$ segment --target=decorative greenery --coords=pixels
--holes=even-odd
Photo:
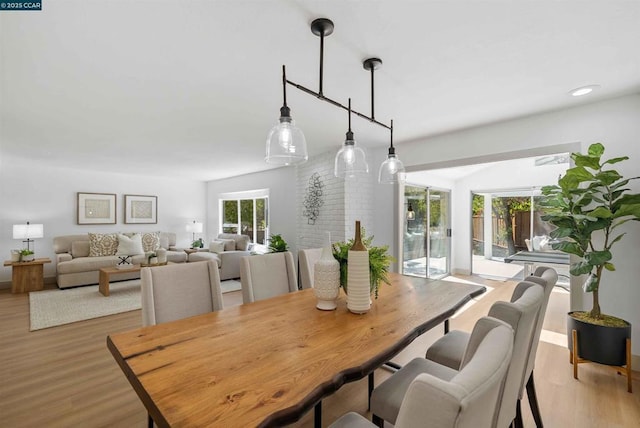
[[[379,246],[381,247],[372,246],[373,236],[367,237],[364,228],[362,228],[362,242],[368,250],[369,256],[370,280],[370,289],[377,300],[378,296],[378,290],[381,282],[391,285],[387,275],[390,263],[394,262],[395,258],[387,254],[388,246]],[[332,250],[334,257],[340,264],[340,286],[347,292],[348,251],[354,245],[354,238],[347,241],[336,242],[332,246]]]
[[[269,253],[285,252],[289,250],[288,245],[285,241],[280,234],[272,234],[269,240]]]
[[[640,177],[625,179],[615,169],[602,169],[607,166],[628,160],[627,155],[600,162],[605,149],[601,142],[590,145],[587,155],[572,152],[571,156],[576,166],[567,170],[564,176],[559,177],[558,185],[546,186],[542,188],[543,200],[542,205],[546,214],[541,218],[557,227],[549,236],[559,241],[551,244],[553,249],[579,256],[581,260],[571,265],[570,273],[576,276],[589,274],[583,286],[585,292],[593,292],[593,306],[590,312],[590,317],[596,319],[602,318],[599,302],[599,290],[603,269],[614,271],[615,267],[612,261],[611,247],[623,237],[625,233],[614,235],[614,230],[627,221],[632,220],[640,221],[640,194],[631,194],[626,186],[630,181]]]
[[[202,248],[204,247],[204,243],[202,238],[200,238],[192,242],[192,248]]]
[[[23,249],[19,251],[20,255],[23,256],[33,255],[34,253],[34,251],[26,249]]]
[[[307,192],[303,201],[304,210],[303,215],[308,218],[308,224],[313,225],[319,215],[320,209],[324,202],[322,198],[324,185],[318,173],[314,172],[310,177],[308,183]]]

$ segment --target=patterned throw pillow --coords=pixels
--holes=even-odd
[[[107,256],[111,256],[116,254],[118,246],[117,234],[113,233],[103,234],[89,233],[89,257]]]
[[[160,248],[160,232],[149,232],[142,234],[142,244],[144,252],[150,252],[155,251]]]

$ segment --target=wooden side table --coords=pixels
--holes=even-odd
[[[21,293],[29,291],[38,291],[43,289],[44,283],[43,277],[44,265],[46,263],[51,263],[50,258],[40,258],[27,262],[17,262],[5,261],[4,266],[12,266],[12,293]]]

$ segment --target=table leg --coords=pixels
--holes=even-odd
[[[103,271],[99,271],[99,292],[105,296],[109,297],[109,274]]]
[[[314,410],[314,428],[321,428],[322,426],[322,400],[315,405]]]

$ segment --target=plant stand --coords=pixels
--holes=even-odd
[[[626,375],[627,379],[627,389],[629,393],[632,393],[632,376],[631,353],[631,338],[626,338],[626,366],[607,366],[616,370],[620,374]],[[577,330],[573,329],[572,332],[572,343],[573,345],[569,355],[571,364],[573,365],[573,373],[574,379],[578,379],[578,364],[592,362],[592,361],[580,358],[578,354],[578,337]]]

